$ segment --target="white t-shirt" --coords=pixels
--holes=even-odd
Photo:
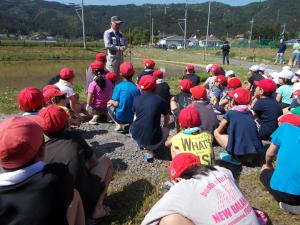
[[[59,82],[58,82],[54,85],[57,86],[60,90],[61,91],[66,93],[67,98],[68,98],[75,95],[76,93],[74,92],[72,84],[70,82],[60,79]]]
[[[251,206],[242,193],[236,184],[231,172],[224,168],[216,166],[217,171],[210,171],[208,176],[199,175],[200,177],[196,179],[194,178],[186,180],[183,180],[173,186],[153,207],[143,220],[142,225],[153,225],[158,224],[163,217],[173,214],[179,214],[189,219],[196,225],[259,225],[257,218]]]

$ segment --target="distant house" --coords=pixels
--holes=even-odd
[[[285,42],[287,44],[285,45],[291,46],[297,42],[297,40],[300,40],[300,38],[296,39],[291,39]]]
[[[43,34],[35,34],[37,35],[33,35],[31,38],[31,40],[41,41],[42,40],[46,40],[47,36]]]
[[[236,39],[240,41],[243,41],[245,38],[245,34],[243,33],[239,33],[236,35]]]
[[[224,41],[221,40],[213,35],[210,35],[207,40],[207,47],[218,47],[222,46]],[[206,43],[206,39],[204,36],[199,42],[200,47],[205,47]]]
[[[199,41],[200,41],[199,37],[198,39],[196,35],[192,35],[188,40],[188,46],[194,47],[195,46],[199,46]]]
[[[168,48],[172,48],[173,46],[177,48],[184,45],[184,37],[182,36],[174,35],[170,35],[172,36],[168,36],[159,40],[158,45],[161,46],[166,46]]]

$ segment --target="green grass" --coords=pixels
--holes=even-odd
[[[18,110],[17,98],[18,90],[16,89],[12,89],[7,91],[1,92],[0,97],[0,113],[8,114],[13,113],[14,113],[18,112],[19,108]]]

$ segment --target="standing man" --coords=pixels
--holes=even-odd
[[[107,56],[107,62],[106,67],[110,72],[114,72],[117,74],[118,78],[120,78],[119,71],[119,67],[120,65],[123,61],[123,53],[127,48],[128,47],[126,42],[121,32],[119,30],[122,22],[119,16],[112,16],[111,19],[111,28],[105,31],[104,34],[104,43],[108,53]]]
[[[229,58],[230,46],[228,41],[225,41],[222,47],[221,46],[222,51],[223,61],[223,66],[225,63],[225,58],[228,66],[229,64]]]
[[[285,44],[283,39],[281,37],[280,42],[278,48],[278,53],[277,51],[276,58],[274,64],[277,64],[279,62],[280,64],[284,64],[284,54],[286,50],[287,47],[286,44]]]

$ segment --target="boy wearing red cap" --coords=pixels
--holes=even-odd
[[[94,75],[94,77],[93,81],[89,84],[88,89],[87,101],[86,110],[94,117],[88,123],[94,125],[98,124],[98,120],[100,116],[107,116],[107,102],[111,99],[113,88],[112,82],[105,78],[104,65],[102,62],[96,61],[91,64],[92,71]]]
[[[169,134],[167,126],[169,122],[169,113],[167,105],[165,101],[159,96],[155,94],[156,82],[153,76],[148,75],[144,75],[140,80],[138,86],[142,93],[142,94],[134,99],[133,105],[133,109],[135,113],[136,118],[130,127],[130,131],[131,135],[138,145],[141,150],[146,150],[144,160],[149,162],[153,160],[155,154],[155,150],[159,149],[165,142]],[[163,126],[160,125],[161,119],[162,114],[164,118]]]
[[[221,152],[219,157],[223,160],[240,166],[241,162],[255,162],[262,147],[261,142],[258,136],[257,130],[252,113],[248,109],[248,105],[251,101],[251,95],[250,91],[244,88],[238,88],[238,89],[228,92],[228,96],[231,98],[230,102],[231,110],[227,111],[218,128],[214,131],[214,135],[216,139],[220,146],[226,149],[226,152]],[[227,134],[225,133],[227,128]]]
[[[67,216],[67,210],[73,198],[73,179],[66,166],[58,163],[46,164],[43,162],[44,154],[44,138],[42,128],[28,117],[12,117],[0,122],[0,167],[4,169],[4,173],[0,174],[0,200],[1,204],[0,215],[0,224],[45,225],[61,224],[68,225]]]
[[[132,110],[134,97],[140,95],[140,93],[136,86],[132,81],[132,78],[135,72],[132,64],[128,62],[125,62],[120,65],[120,73],[123,78],[123,81],[117,84],[114,88],[111,100],[109,100],[107,104],[108,108],[108,113],[112,120],[115,122],[116,126],[115,131],[119,131],[124,132],[124,128],[133,121],[134,115],[133,108]]]
[[[36,115],[41,108],[43,107],[44,103],[44,99],[43,94],[39,89],[30,87],[26,87],[20,91],[18,95],[18,102],[20,110],[24,112],[23,115],[23,116],[27,116]]]
[[[227,78],[223,75],[218,75],[215,79],[215,90],[210,100],[212,104],[214,104],[218,103],[223,96],[224,92],[226,92],[227,80]]]
[[[186,108],[182,109],[179,114],[178,119],[180,128],[180,132],[178,133],[167,141],[166,146],[170,147],[171,149],[172,158],[181,153],[186,152],[192,153],[198,157],[201,162],[205,165],[214,165],[214,157],[212,144],[213,140],[213,136],[210,132],[200,128],[201,124],[201,119],[199,113],[196,108],[192,104]]]
[[[211,104],[208,102],[207,97],[207,90],[204,86],[200,85],[199,85],[190,89],[190,90],[192,94],[192,101],[191,105],[195,107],[200,115],[201,115],[201,123],[200,127],[204,130],[209,131],[211,134],[217,128],[219,123],[217,117],[217,116]]]
[[[209,99],[213,96],[216,88],[215,81],[216,77],[220,74],[222,74],[221,67],[217,64],[215,64],[211,66],[209,70],[209,76],[204,83],[204,87],[205,85],[208,89],[209,93]],[[225,74],[224,72],[223,74]]]
[[[255,85],[257,86],[254,95],[257,100],[252,108],[252,112],[255,118],[257,118],[258,133],[260,138],[263,140],[269,140],[271,134],[278,128],[277,121],[278,117],[282,116],[282,109],[279,103],[274,99],[272,95],[276,91],[277,87],[276,83],[270,79],[263,79],[259,81],[254,81]]]
[[[255,213],[250,204],[238,187],[232,173],[228,170],[222,167],[215,166],[215,167],[203,165],[203,162],[194,155],[190,153],[180,153],[172,161],[169,167],[169,172],[170,176],[176,183],[170,189],[153,207],[143,220],[141,225],[198,225],[202,224],[209,225],[219,224],[260,225]],[[239,210],[232,206],[238,206]]]
[[[279,207],[291,213],[300,215],[300,191],[299,187],[300,181],[300,151],[299,153],[300,145],[299,139],[300,135],[300,116],[293,114],[286,114],[279,119],[279,126],[270,138],[272,138],[271,143],[266,153],[265,162],[260,172],[260,179],[262,183],[279,204]],[[277,159],[276,166],[274,169],[273,163]]]
[[[184,79],[188,79],[192,81],[194,87],[195,86],[200,84],[200,80],[199,76],[195,73],[195,67],[192,65],[187,65],[184,72],[184,76],[183,76],[182,80]]]
[[[95,74],[93,72],[91,65],[86,69],[86,88],[87,90],[89,85],[94,79]],[[105,70],[106,60],[107,62],[106,55],[106,54],[102,52],[100,52],[96,54],[96,61],[103,63],[104,67],[103,66],[102,74],[106,74],[107,72],[107,70]]]
[[[89,218],[98,219],[109,214],[110,208],[102,203],[103,201],[112,176],[112,163],[110,159],[104,156],[98,159],[97,158],[94,151],[86,142],[80,133],[73,130],[67,130],[68,124],[68,117],[64,110],[54,105],[50,105],[39,112],[39,118],[32,118],[38,120],[36,121],[42,120],[41,124],[44,132],[47,137],[47,140],[45,144],[45,162],[57,162],[66,164],[73,177],[75,186],[81,196],[86,217]]]
[[[142,76],[147,75],[152,75],[154,71],[155,63],[152,59],[145,59],[144,62],[144,70],[138,74],[137,79],[137,84],[138,84],[140,79],[141,79]]]
[[[170,92],[170,88],[167,82],[163,79],[164,77],[164,73],[160,70],[156,70],[153,72],[153,76],[156,81],[156,84],[155,93],[165,100],[165,101],[167,105],[168,111],[170,111],[170,101],[171,97]]]

